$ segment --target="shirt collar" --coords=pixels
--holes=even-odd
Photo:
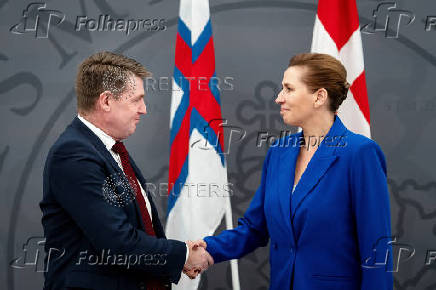
[[[93,124],[78,114],[78,118],[100,139],[107,149],[108,150],[112,150],[113,145],[117,142],[110,136],[104,132],[104,131],[97,127]]]

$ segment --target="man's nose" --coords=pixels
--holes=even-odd
[[[141,114],[145,114],[147,113],[146,106],[144,100],[145,99],[142,99],[140,108],[139,109],[139,113]]]

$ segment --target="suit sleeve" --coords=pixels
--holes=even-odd
[[[262,174],[261,183],[254,196],[247,211],[245,212],[244,217],[238,220],[238,226],[231,230],[225,230],[217,236],[209,236],[204,239],[207,244],[207,250],[211,255],[216,263],[232,259],[237,259],[253,251],[258,247],[267,245],[269,237],[264,211],[265,188],[268,166],[268,164],[271,148],[268,152],[264,162]]]
[[[372,141],[363,145],[355,154],[353,158],[351,174],[352,182],[353,209],[356,221],[357,237],[361,261],[361,271],[362,275],[361,290],[373,289],[382,290],[391,290],[393,287],[392,264],[392,249],[390,244],[391,238],[391,227],[389,194],[386,176],[386,163],[384,155],[380,148],[375,142]],[[386,253],[389,253],[387,260],[386,259]]]
[[[68,213],[79,227],[87,238],[98,252],[110,250],[113,255],[121,255],[138,257],[144,261],[129,265],[129,270],[140,270],[145,274],[175,283],[179,280],[185,262],[186,248],[185,243],[176,240],[158,239],[134,228],[130,222],[124,209],[113,205],[104,200],[102,187],[107,177],[107,173],[105,173],[103,161],[85,145],[73,141],[69,146],[64,146],[60,149],[55,151],[49,161],[49,183],[57,201]],[[146,257],[151,257],[150,254],[159,259],[159,263],[145,261]]]

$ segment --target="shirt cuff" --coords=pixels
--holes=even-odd
[[[189,256],[189,252],[190,252],[189,248],[187,244],[185,244],[186,246],[187,251],[186,252],[185,265],[187,261]]]

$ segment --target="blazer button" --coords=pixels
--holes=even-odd
[[[291,255],[294,251],[294,250],[291,246],[290,251]]]
[[[277,243],[274,242],[273,244],[273,248],[276,249],[277,249]]]

